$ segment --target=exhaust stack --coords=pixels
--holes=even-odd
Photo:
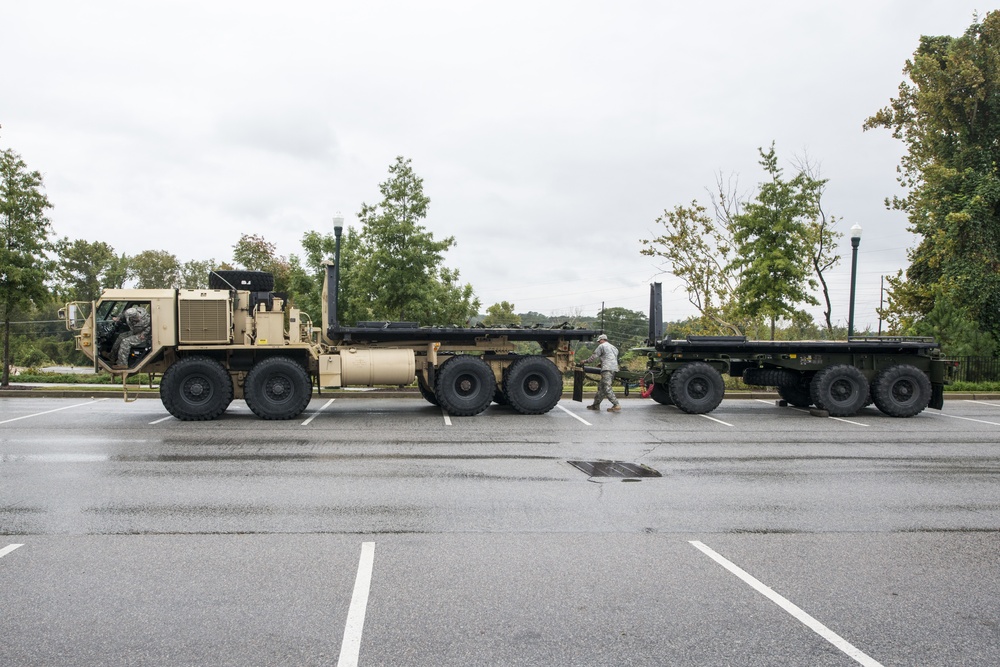
[[[650,285],[650,300],[648,341],[648,345],[653,346],[663,337],[662,289],[661,283],[657,282]]]

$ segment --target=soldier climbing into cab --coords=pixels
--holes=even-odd
[[[149,343],[151,331],[151,319],[147,309],[139,305],[132,305],[114,319],[116,324],[123,321],[127,324],[128,330],[121,333],[116,340],[111,351],[111,359],[117,362],[112,368],[116,370],[123,370],[129,368],[129,358],[132,350],[137,347],[143,346]]]

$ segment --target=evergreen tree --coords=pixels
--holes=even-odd
[[[807,303],[815,306],[819,302],[809,291],[817,286],[811,275],[811,222],[816,216],[817,182],[802,171],[790,180],[783,180],[773,143],[768,151],[760,150],[760,164],[771,179],[761,184],[755,199],[747,203],[734,220],[735,257],[731,265],[740,272],[740,280],[736,292],[741,308],[751,319],[762,317],[770,322],[771,340],[775,338],[776,320],[790,318],[796,314],[796,304]]]
[[[399,156],[389,170],[389,179],[379,185],[383,200],[377,205],[363,204],[358,217],[363,226],[358,241],[357,253],[352,257],[352,264],[344,263],[340,275],[348,281],[355,299],[363,298],[368,305],[371,320],[413,321],[426,325],[462,324],[477,313],[480,301],[474,297],[471,285],[460,285],[458,271],[442,266],[444,252],[455,244],[454,236],[438,241],[420,222],[426,218],[430,199],[423,193],[423,180],[415,174],[408,159]],[[342,284],[341,294],[346,293],[346,284]]]

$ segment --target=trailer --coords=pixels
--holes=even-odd
[[[551,327],[425,327],[413,322],[360,322],[352,326],[340,326],[337,315],[339,273],[336,261],[325,268],[323,295],[323,327],[314,326],[307,314],[289,304],[285,295],[275,292],[272,274],[254,271],[212,271],[208,289],[109,289],[95,302],[68,302],[59,314],[76,334],[76,347],[94,362],[95,371],[105,371],[126,381],[131,374],[144,373],[159,380],[160,400],[171,415],[183,421],[214,420],[224,413],[233,400],[242,399],[259,418],[274,420],[292,419],[303,412],[315,392],[344,387],[406,386],[416,382],[422,397],[453,415],[470,416],[483,412],[492,402],[505,404],[521,414],[536,415],[550,411],[563,395],[563,373],[572,368],[572,342],[592,340],[600,332],[568,326]],[[130,333],[121,315],[136,306],[148,313],[149,330],[130,351],[125,365],[115,356],[116,342]],[[516,342],[537,342],[538,354],[519,354]]]
[[[639,382],[644,395],[663,405],[673,405],[686,413],[701,414],[712,412],[721,402],[725,393],[723,374],[742,379],[746,385],[776,388],[781,399],[791,406],[816,408],[831,416],[844,417],[853,415],[872,403],[882,412],[893,417],[913,417],[928,407],[940,410],[943,406],[943,389],[953,378],[958,363],[943,358],[939,344],[932,339],[894,336],[851,337],[843,341],[754,341],[742,336],[689,336],[680,341],[662,335],[661,285],[655,282],[651,287],[649,338],[645,347],[635,349],[648,360],[645,372],[619,371],[617,378],[627,382]],[[577,369],[574,380],[574,399],[582,401],[582,382],[585,374],[599,369]]]

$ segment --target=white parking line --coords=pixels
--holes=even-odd
[[[830,419],[841,422],[859,426],[867,427],[870,425],[858,422],[857,422],[842,418],[836,417],[827,417]]]
[[[151,425],[155,425],[173,418],[172,414],[167,416],[156,420],[155,420],[149,423]]]
[[[699,416],[703,417],[710,420],[721,424],[724,425],[732,427],[733,425],[713,417],[711,417],[705,414],[700,414]]]
[[[23,545],[24,544],[11,544],[1,549],[0,550],[0,558],[10,553]]]
[[[8,423],[37,416],[48,414],[59,411],[83,406],[107,400],[105,397],[101,399],[97,399],[83,403],[67,406],[37,413],[30,414],[1,421],[0,424]]]
[[[970,418],[953,415],[942,412],[937,412],[935,416],[939,416],[968,421],[992,425],[1000,426],[1000,423],[989,421]]]
[[[362,634],[370,588],[373,568],[375,542],[363,542],[356,580],[348,613],[342,645],[337,667],[357,667],[359,658]]]
[[[336,400],[335,398],[331,398],[321,407],[317,411],[304,421],[302,422],[302,426],[308,425],[312,421],[322,412]]]
[[[965,402],[972,403],[980,405],[984,405],[992,407],[1000,407],[1000,403],[993,402],[993,403],[982,401],[977,400],[965,399],[964,403]]]
[[[592,424],[582,418],[563,406],[557,403],[556,407],[557,407],[584,424],[588,426],[592,426]]]
[[[733,563],[699,541],[690,541],[690,543],[763,595],[860,664],[866,667],[883,667],[880,663],[855,647],[797,606],[773,590]]]
[[[833,420],[851,424],[854,425],[866,427],[870,426],[869,424],[861,423],[838,417],[826,417]],[[800,408],[791,406],[787,406],[792,410],[805,413],[810,413],[809,408]],[[763,399],[753,399],[760,402],[774,405],[774,402]]]
[[[452,426],[452,422],[451,421],[450,416],[444,408],[442,408],[442,414],[444,418],[445,425],[448,426]]]

